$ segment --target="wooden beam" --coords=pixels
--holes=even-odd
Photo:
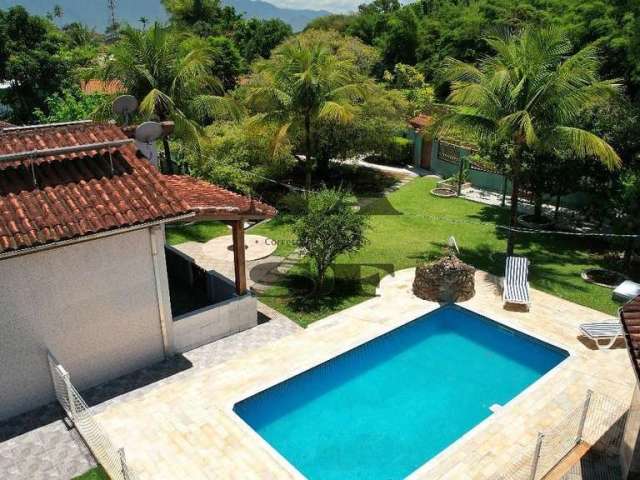
[[[246,269],[245,262],[245,250],[244,227],[244,220],[237,220],[232,222],[233,251],[234,253],[234,266],[236,293],[241,296],[247,292]]]

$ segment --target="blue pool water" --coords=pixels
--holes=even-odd
[[[490,320],[456,306],[446,306],[312,369],[240,402],[233,407],[236,413],[305,476],[313,480],[400,479],[412,472],[491,414],[489,407],[494,404],[504,405],[568,356],[566,352],[501,326]]]

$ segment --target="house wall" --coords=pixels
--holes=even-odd
[[[153,227],[11,258],[0,260],[0,419],[12,416],[53,400],[54,395],[47,362],[47,348],[51,351],[70,373],[73,382],[80,390],[95,385],[163,359],[165,355],[160,323],[160,305],[166,311],[168,299],[164,253],[163,249],[164,235],[161,227]],[[157,256],[153,256],[152,239],[156,245]],[[170,324],[168,334],[173,335]]]
[[[504,184],[504,176],[497,173],[489,172],[473,168],[469,170],[468,180],[474,187],[499,193],[503,192]],[[434,140],[432,149],[431,170],[444,178],[448,178],[459,173],[459,164],[444,160],[440,154],[439,142]],[[585,205],[589,200],[588,196],[582,192],[578,192],[560,197],[560,206],[571,208],[579,208]],[[458,147],[458,156],[465,157],[473,153],[464,147]],[[554,205],[556,200],[555,197],[544,196],[544,202],[549,204]],[[510,181],[507,181],[507,195],[511,194],[512,185]]]

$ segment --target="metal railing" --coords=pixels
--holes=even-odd
[[[588,390],[582,404],[573,408],[561,421],[545,432],[539,432],[536,443],[532,446],[531,450],[520,457],[504,472],[498,475],[494,476],[494,480],[542,480],[551,471],[580,444],[584,444],[585,448],[596,448],[605,454],[618,455],[624,429],[624,421],[627,408],[605,395]]]
[[[136,480],[136,476],[127,465],[124,448],[116,449],[108,437],[93,417],[90,409],[72,383],[69,374],[50,352],[48,352],[49,367],[57,399],[78,432],[91,451],[96,460],[103,468],[112,480]]]

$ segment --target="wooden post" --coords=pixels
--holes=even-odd
[[[247,290],[245,259],[244,223],[243,220],[237,220],[232,222],[233,249],[234,253],[234,265],[235,277],[236,293],[239,295],[244,295]]]

